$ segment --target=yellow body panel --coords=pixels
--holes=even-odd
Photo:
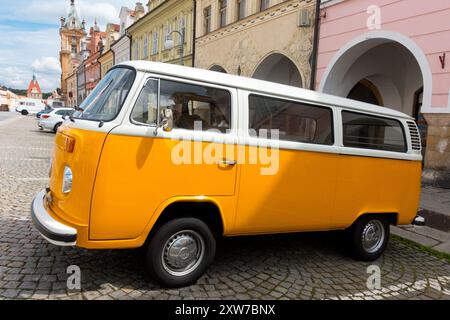
[[[416,214],[419,203],[421,165],[420,161],[408,161],[291,150],[279,150],[279,171],[274,175],[261,175],[261,165],[244,163],[224,168],[216,164],[175,164],[172,160],[172,150],[180,142],[151,136],[139,137],[92,132],[63,126],[56,138],[50,186],[53,202],[47,207],[56,219],[78,229],[77,245],[86,248],[129,248],[142,246],[160,214],[168,205],[179,201],[212,202],[219,208],[223,222],[225,235],[272,233],[340,229],[348,228],[360,215],[367,213],[398,213],[398,224],[410,224]],[[62,194],[62,176],[65,165],[70,165],[73,172],[73,189],[69,195]],[[64,144],[67,136],[76,138],[74,153],[64,152]],[[253,147],[235,145],[234,150],[250,154]],[[204,152],[210,143],[196,143]]]

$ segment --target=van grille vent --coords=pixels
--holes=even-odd
[[[421,151],[421,140],[420,136],[419,131],[415,123],[416,122],[409,121],[408,124],[410,134],[411,138],[412,148],[414,150]]]

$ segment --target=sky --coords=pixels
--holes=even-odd
[[[0,34],[2,35],[0,43],[0,84],[15,89],[26,89],[34,73],[37,77],[43,91],[48,92],[52,91],[60,86],[60,71],[59,56],[60,40],[59,36],[60,16],[67,16],[70,5],[70,0],[2,0],[0,7]],[[87,28],[93,25],[95,18],[103,30],[108,22],[119,23],[118,15],[122,6],[134,7],[137,0],[74,0],[81,19],[87,20]]]

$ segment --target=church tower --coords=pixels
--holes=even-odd
[[[70,9],[67,18],[61,16],[60,23],[61,21],[60,32],[61,47],[60,54],[60,61],[62,73],[61,74],[61,87],[62,97],[66,103],[68,98],[67,89],[67,79],[78,67],[82,61],[81,52],[82,54],[82,48],[81,46],[83,37],[86,35],[85,26],[84,22],[81,22],[75,4],[75,0],[70,0]]]

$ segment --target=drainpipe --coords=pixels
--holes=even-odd
[[[321,20],[320,10],[321,0],[316,0],[315,19],[314,34],[312,55],[311,68],[311,74],[310,89],[315,91],[316,74],[317,70],[318,50],[319,41],[320,29],[320,18]]]
[[[197,1],[195,0],[193,2],[193,33],[192,40],[193,38],[192,51],[192,67],[195,67],[195,63],[196,45],[196,29],[197,17],[197,13],[196,8],[197,10]]]

